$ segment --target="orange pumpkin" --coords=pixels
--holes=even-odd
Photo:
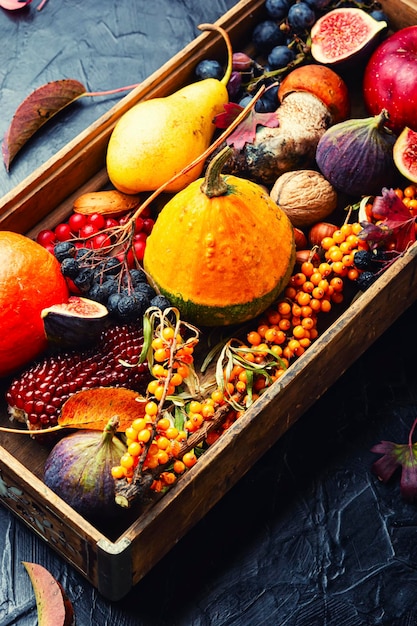
[[[231,148],[225,148],[210,163],[204,179],[199,179],[178,193],[164,206],[147,241],[144,259],[144,267],[156,289],[165,295],[179,310],[182,318],[199,326],[219,326],[240,323],[256,317],[268,308],[287,284],[295,262],[295,244],[293,228],[286,214],[273,202],[264,188],[250,181],[231,175],[221,175],[221,169],[231,153]]]

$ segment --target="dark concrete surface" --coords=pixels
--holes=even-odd
[[[370,472],[375,456],[369,449],[381,439],[405,442],[417,412],[416,311],[415,304],[377,341],[183,540],[119,603],[109,603],[51,549],[0,506],[0,626],[36,626],[37,620],[33,590],[20,562],[33,560],[45,566],[61,582],[75,607],[77,626],[412,626],[417,623],[417,508],[401,499],[398,480],[383,486]],[[140,81],[196,36],[198,23],[213,20],[236,3],[231,0],[103,0],[99,2],[76,0],[49,0],[42,12],[36,11],[37,2],[17,14],[0,10],[0,131],[2,136],[19,102],[36,87],[59,78],[77,78],[91,90],[108,89]],[[16,160],[9,175],[0,167],[0,193],[6,193],[116,102],[105,98],[67,112],[53,130],[40,134]]]

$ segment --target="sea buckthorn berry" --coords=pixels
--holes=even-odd
[[[299,339],[303,338],[305,335],[305,328],[300,324],[298,325],[296,325],[293,329],[293,334],[294,338]]]
[[[163,465],[167,463],[168,463],[169,459],[170,458],[168,453],[164,450],[160,450],[157,455],[158,461],[159,464]]]
[[[157,425],[156,425],[158,430],[162,431],[166,431],[167,429],[171,427],[171,420],[167,417],[163,417],[158,420]]]
[[[334,277],[330,280],[330,286],[332,286],[333,287],[335,291],[342,291],[344,286],[343,279],[338,276]]]
[[[215,410],[215,409],[213,405],[209,404],[204,404],[204,406],[202,408],[201,413],[204,419],[209,419],[214,416]]]
[[[322,281],[322,275],[319,271],[315,271],[310,277],[311,284],[312,282],[314,286],[317,286],[320,281],[321,279]]]
[[[332,273],[332,269],[330,264],[326,262],[321,262],[318,268],[318,270],[323,278],[324,276],[324,278],[328,276]]]
[[[191,401],[189,406],[190,412],[196,413],[200,413],[202,408],[202,404],[198,401],[192,400],[194,401]]]
[[[156,350],[164,348],[164,339],[163,341],[162,337],[156,337],[152,340],[151,345],[153,350],[156,351]]]
[[[271,351],[275,357],[281,357],[282,353],[282,347],[279,345],[274,345],[271,347]]]
[[[342,292],[335,292],[332,297],[331,299],[333,303],[338,304],[342,303],[344,299],[344,296]]]
[[[133,457],[138,457],[142,451],[142,447],[139,442],[136,441],[129,444],[128,449],[128,453]]]
[[[264,339],[265,332],[268,330],[269,326],[270,325],[264,324],[263,324],[258,327],[257,331],[259,334],[261,338],[261,342],[262,340],[263,337]],[[255,344],[258,345],[260,344]]]
[[[289,330],[291,326],[291,323],[289,319],[285,318],[283,318],[279,323],[279,328],[284,332]]]
[[[172,426],[165,430],[165,435],[168,439],[172,440],[177,438],[179,432],[177,428],[173,426]]]
[[[358,235],[363,229],[362,225],[360,223],[356,222],[352,224],[352,233],[356,235]]]
[[[315,321],[310,317],[305,317],[301,320],[301,324],[303,328],[309,330],[315,326]]]
[[[185,430],[189,432],[195,432],[198,428],[198,426],[194,424],[192,420],[191,419],[187,419],[186,421],[185,419],[184,426]]]
[[[147,428],[138,432],[138,436],[137,437],[139,442],[147,443],[150,440],[151,436],[151,432]]]
[[[166,377],[168,373],[166,369],[160,364],[159,365],[158,363],[153,366],[152,371],[152,375],[156,378],[164,378]]]
[[[350,268],[347,275],[348,279],[354,281],[355,279],[356,281],[359,276],[359,271],[355,268]]]
[[[182,459],[183,462],[185,466],[189,468],[193,466],[197,462],[197,458],[194,452],[190,450],[190,452],[185,453]]]
[[[173,469],[176,474],[182,474],[185,470],[186,468],[184,463],[180,460],[177,460],[174,462]]]
[[[301,266],[301,272],[307,277],[311,276],[315,269],[313,263],[310,261],[304,261]]]
[[[343,253],[339,247],[335,248],[332,248],[332,249],[328,251],[328,257],[329,259],[332,263],[332,268],[334,272],[334,263],[336,262],[340,262],[343,257]]]
[[[353,225],[350,223],[346,222],[340,227],[340,231],[342,232],[345,237],[349,236],[352,232]]]
[[[416,194],[416,189],[413,184],[408,186],[403,189],[403,193],[404,197],[410,198],[414,198],[414,197]]]
[[[285,301],[280,301],[277,308],[278,312],[282,315],[290,315],[291,311],[291,305],[289,302]]]
[[[164,339],[168,341],[173,339],[175,335],[175,329],[169,326],[165,326],[162,331],[162,335]]]
[[[266,342],[270,343],[274,343],[277,335],[278,334],[278,330],[275,328],[269,328],[266,332],[264,338]]]
[[[281,314],[277,311],[269,311],[267,316],[268,320],[268,323],[271,325],[277,325],[281,318]]]
[[[158,406],[155,402],[151,400],[152,401],[147,402],[145,406],[145,413],[150,416],[154,416],[157,414],[158,410]]]
[[[152,395],[154,395],[156,390],[159,385],[160,384],[158,380],[154,379],[149,382],[147,388],[148,392]]]
[[[160,401],[162,398],[165,392],[165,384],[158,381],[157,380],[158,384],[155,389],[153,394],[156,400]]]
[[[305,282],[307,278],[302,272],[298,272],[292,276],[290,280],[293,285],[296,286],[300,286]]]
[[[236,391],[240,393],[243,393],[246,389],[246,383],[243,381],[238,380],[235,386]]]
[[[321,310],[321,305],[320,300],[316,298],[312,298],[310,302],[310,305],[314,312],[315,310],[316,312]]]
[[[160,348],[154,351],[154,360],[160,363],[161,363],[169,359],[170,353],[169,349],[165,348]]]
[[[170,382],[174,387],[176,387],[181,386],[183,382],[183,378],[182,377],[178,372],[174,372],[171,377]]]
[[[211,393],[211,397],[215,404],[220,404],[220,405],[224,403],[224,397],[223,392],[219,389],[216,390]]]
[[[190,372],[189,368],[186,364],[176,363],[175,368],[177,373],[181,376],[183,380],[187,378],[188,377]]]
[[[134,460],[132,456],[128,453],[124,453],[120,459],[120,465],[125,468],[128,469],[132,468],[134,464]]]
[[[326,298],[325,298],[321,300],[321,311],[326,313],[330,311],[332,307],[331,306],[331,302]]]
[[[325,250],[329,250],[335,243],[334,239],[331,237],[324,237],[322,241],[321,242],[321,247]]]
[[[299,340],[300,344],[300,345],[303,349],[307,349],[311,344],[311,339],[308,337],[304,337]]]
[[[120,479],[124,477],[125,476],[123,467],[119,465],[120,466],[113,466],[111,470],[111,474],[114,479]]]
[[[138,432],[146,428],[147,424],[147,422],[145,418],[137,418],[131,424],[137,433]]]
[[[297,302],[301,307],[310,305],[311,298],[310,293],[309,293],[302,291],[297,294]],[[280,327],[283,331],[284,330],[286,329],[281,328],[281,324]],[[311,282],[312,288],[313,289],[314,287]]]
[[[321,288],[316,286],[312,293],[313,298],[316,299],[320,299],[324,297],[325,293],[325,291]]]
[[[341,242],[345,241],[346,236],[344,232],[343,233],[341,229],[337,229],[339,230],[334,231],[332,235],[332,237],[334,241],[336,244],[340,244]]]
[[[165,436],[161,435],[162,436],[157,437],[156,442],[158,449],[163,450],[167,449],[170,445],[170,443],[169,439]]]
[[[298,303],[294,303],[292,306],[291,311],[293,318],[296,317],[300,317],[301,315],[302,308]]]
[[[134,426],[130,426],[126,428],[125,433],[126,437],[131,440],[133,441],[136,440],[137,435],[137,431],[132,427]]]
[[[292,300],[294,299],[297,293],[297,291],[294,287],[290,286],[286,286],[288,287],[284,290],[284,296]]]
[[[262,338],[258,331],[257,333],[256,331],[251,331],[247,336],[247,340],[250,345],[258,345],[262,342]]]
[[[302,287],[302,291],[308,294],[310,294],[314,288],[314,283],[311,281],[309,280],[305,282]],[[300,304],[298,298],[298,294],[300,293],[299,291],[296,297],[297,302]]]

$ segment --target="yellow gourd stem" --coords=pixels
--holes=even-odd
[[[228,187],[221,173],[222,168],[229,158],[233,150],[228,146],[226,146],[214,157],[208,166],[206,171],[205,178],[200,188],[202,192],[208,197],[218,197],[226,194]]]
[[[232,71],[233,61],[233,51],[229,36],[225,30],[221,27],[215,24],[204,23],[199,25],[198,28],[203,31],[214,31],[219,33],[223,38],[225,42],[227,49],[227,56],[228,60],[226,70],[224,75],[220,82],[224,85],[227,85],[230,79]]]

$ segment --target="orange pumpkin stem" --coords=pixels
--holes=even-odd
[[[207,168],[204,180],[200,188],[202,192],[208,197],[217,197],[227,194],[228,186],[223,176],[220,175],[223,167],[231,155],[233,151],[229,146],[226,146],[212,159]]]

